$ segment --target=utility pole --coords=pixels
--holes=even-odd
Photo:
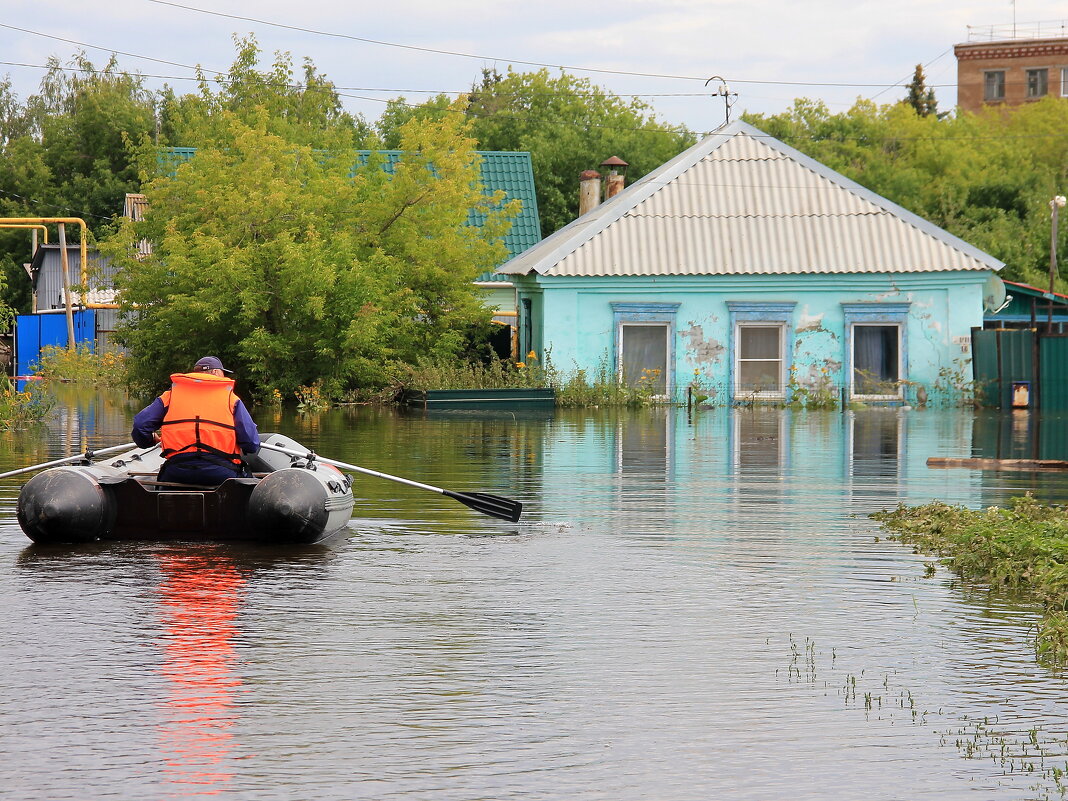
[[[1065,206],[1068,200],[1065,196],[1057,195],[1049,203],[1051,210],[1051,234],[1049,280],[1049,309],[1047,330],[1052,333],[1053,298],[1055,281],[1057,270],[1058,219],[1059,215],[1059,209]]]

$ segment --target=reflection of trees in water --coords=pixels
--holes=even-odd
[[[160,614],[164,628],[163,647],[165,659],[160,671],[168,681],[168,696],[164,702],[165,720],[160,735],[169,781],[182,787],[181,794],[216,794],[234,773],[225,769],[232,738],[230,728],[235,720],[234,703],[242,681],[235,671],[236,655],[233,644],[241,590],[245,582],[230,558],[217,554],[161,553],[158,558],[164,579],[159,589]]]

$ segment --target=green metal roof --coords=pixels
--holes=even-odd
[[[1033,313],[1037,322],[1045,322],[1048,318],[1050,305],[1053,305],[1053,319],[1057,321],[1068,320],[1068,296],[1058,293],[1051,294],[1044,289],[1026,284],[1005,280],[1005,285],[1009,296],[1006,307],[995,313],[985,312],[984,319],[988,321],[1013,322],[1030,322]]]
[[[540,223],[536,199],[531,157],[529,152],[477,151],[480,158],[481,178],[485,193],[490,194],[503,189],[507,200],[519,199],[523,206],[503,241],[509,253],[503,261],[507,261],[540,241]],[[176,165],[190,159],[196,153],[196,148],[174,147],[164,149],[160,162]],[[403,151],[393,150],[377,151],[383,158],[383,168],[392,174],[395,165],[403,158]],[[361,165],[366,163],[373,150],[356,151],[356,162]],[[482,226],[483,217],[472,210],[469,217],[469,225]],[[479,280],[491,280],[491,273],[480,276]]]

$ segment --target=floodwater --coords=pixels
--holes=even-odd
[[[349,531],[325,546],[271,550],[184,544],[105,544],[65,549],[32,548],[13,517],[18,480],[0,483],[0,795],[5,799],[166,799],[208,795],[226,799],[572,799],[705,801],[709,799],[1059,799],[1068,753],[1066,677],[1037,664],[1031,643],[1036,610],[961,582],[929,557],[887,539],[868,512],[938,498],[971,506],[1000,503],[1032,486],[1045,501],[1068,501],[1068,476],[928,469],[926,457],[1027,451],[1035,419],[934,409],[809,413],[754,409],[687,411],[421,414],[354,408],[311,417],[258,413],[261,430],[286,433],[329,457],[455,490],[481,490],[515,497],[527,506],[521,524],[491,520],[441,496],[373,478],[356,478],[357,507]],[[0,470],[125,441],[134,406],[105,396],[69,401],[46,430],[0,434]]]

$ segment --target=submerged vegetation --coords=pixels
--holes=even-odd
[[[0,429],[20,428],[43,421],[56,405],[56,399],[36,382],[26,382],[26,389],[20,392],[5,375],[0,383]]]
[[[99,354],[87,343],[79,343],[72,349],[56,346],[46,346],[41,348],[39,360],[34,367],[34,374],[46,380],[58,380],[112,386],[120,385],[125,382],[127,373],[126,356],[120,352],[109,351]]]
[[[977,511],[938,502],[877,513],[870,516],[894,532],[894,538],[921,551],[938,554],[949,567],[965,578],[985,583],[995,590],[1040,602],[1045,610],[1037,631],[1036,652],[1041,662],[1059,665],[1068,664],[1068,507],[1041,504],[1028,494],[1012,500],[1008,508],[994,506]]]
[[[566,374],[554,366],[548,353],[541,361],[533,350],[522,361],[493,360],[489,364],[421,361],[416,366],[408,367],[397,380],[396,394],[400,396],[407,390],[535,388],[551,388],[555,390],[556,404],[563,407],[598,407],[603,406],[642,407],[665,401],[656,394],[659,371],[645,370],[633,386],[620,382],[604,362],[594,376],[581,369]]]

